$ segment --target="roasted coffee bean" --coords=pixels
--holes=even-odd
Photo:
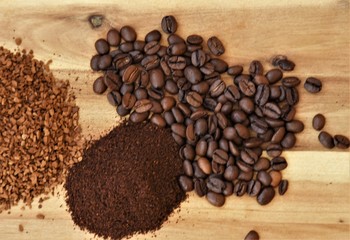
[[[149,75],[148,71],[144,70],[140,71],[140,79],[139,83],[137,80],[135,83],[135,85],[141,87],[146,88],[148,86],[149,80]]]
[[[168,111],[172,109],[175,105],[176,104],[176,100],[172,97],[170,96],[166,96],[160,101],[162,102],[160,102],[164,111]]]
[[[108,102],[113,106],[117,106],[121,104],[122,100],[121,94],[117,91],[112,91],[107,94],[107,96]]]
[[[162,29],[165,33],[170,34],[175,33],[177,29],[177,22],[174,16],[171,15],[163,17],[162,22],[161,20],[161,25]]]
[[[271,184],[272,180],[271,176],[270,175],[270,174],[265,171],[259,171],[257,175],[257,180],[258,180],[263,184],[261,185],[268,186]]]
[[[254,171],[257,171],[266,170],[270,168],[270,162],[267,158],[263,157],[262,157],[260,158],[259,158],[257,162],[254,165]]]
[[[135,123],[139,123],[144,121],[147,120],[148,116],[149,116],[149,112],[138,113],[136,112],[132,112],[130,115],[129,119],[133,122]]]
[[[258,157],[256,153],[252,150],[248,148],[246,148],[241,150],[240,155],[241,159],[246,163],[250,165],[253,165],[258,159]]]
[[[107,87],[104,82],[104,78],[103,77],[99,77],[94,81],[93,86],[93,91],[98,94],[103,94],[107,89]]]
[[[227,182],[226,180],[225,184],[225,188],[222,193],[225,195],[223,196],[230,196],[234,193],[233,192],[234,187],[232,182]]]
[[[208,47],[211,53],[217,56],[218,56],[222,55],[225,51],[225,49],[221,41],[215,36],[211,37],[210,37],[207,42]]]
[[[183,125],[179,123],[173,123],[171,126],[171,130],[176,134],[183,138],[187,137],[186,136],[186,127]]]
[[[209,76],[214,73],[214,65],[212,63],[208,62],[207,62],[202,66],[200,67],[200,71],[207,76]]]
[[[164,118],[165,117],[163,117],[159,114],[153,114],[150,120],[151,122],[159,127],[164,127],[166,126],[166,122]]]
[[[117,108],[117,112],[119,116],[123,117],[129,114],[130,113],[130,109],[126,109],[120,104]]]
[[[260,239],[259,235],[256,231],[253,230],[249,231],[249,232],[244,239],[245,240],[258,240]]]
[[[173,132],[172,131],[172,136],[176,143],[180,146],[183,146],[181,145],[185,144],[185,139],[182,137]]]
[[[223,151],[225,150],[220,149],[216,149],[213,154],[213,161],[219,164],[226,164],[227,160],[228,162],[228,157],[229,157],[227,153],[227,152]]]
[[[316,114],[313,118],[312,125],[314,129],[318,131],[322,130],[324,126],[325,126],[326,120],[324,116],[325,115],[320,114]]]
[[[281,115],[282,114],[281,110],[277,104],[270,102],[269,102],[265,104],[263,110],[263,114],[268,117],[274,119],[278,119]]]
[[[196,84],[200,82],[202,78],[202,75],[198,68],[197,68],[193,66],[187,66],[184,70],[184,75],[188,81],[192,84]]]
[[[223,194],[219,194],[214,192],[209,191],[206,195],[206,197],[209,203],[213,205],[213,206],[220,207],[224,205],[225,201],[225,196]]]
[[[129,65],[124,72],[122,79],[124,83],[129,84],[131,84],[140,79],[140,73],[141,75],[139,68],[135,65]]]
[[[91,58],[90,62],[90,66],[92,70],[97,71],[99,71],[100,70],[98,64],[99,64],[100,56],[98,53],[97,55],[95,55]]]
[[[280,93],[281,91],[279,98],[277,99],[281,102],[285,100],[286,98],[286,91],[284,87],[283,86],[279,86],[280,88]]]
[[[227,118],[223,113],[219,112],[215,114],[217,115],[216,116],[218,121],[218,125],[221,129],[225,129],[228,125],[228,120]]]
[[[137,100],[146,99],[148,98],[147,90],[143,88],[140,87],[138,88],[134,91],[134,94]]]
[[[280,127],[276,129],[271,139],[271,143],[273,143],[277,144],[281,142],[285,135],[286,131],[285,127]]]
[[[333,137],[327,132],[323,131],[322,130],[318,136],[318,138],[321,144],[326,148],[331,149],[335,147],[333,146],[335,146]]]
[[[193,177],[193,169],[191,161],[187,160],[184,160],[183,163],[183,170],[186,176],[191,177]]]
[[[182,112],[184,116],[189,117],[191,115],[191,111],[189,107],[185,104],[181,103],[178,103],[177,105],[178,109]]]
[[[175,56],[183,55],[186,52],[187,48],[185,43],[181,42],[182,43],[175,43],[168,46],[167,50],[167,54],[172,56],[176,55]]]
[[[124,108],[128,109],[132,109],[134,107],[136,100],[136,99],[135,95],[132,94],[128,92],[128,93],[125,94],[122,98],[122,104]]]
[[[207,153],[208,145],[206,140],[202,139],[197,142],[195,150],[197,155],[200,156],[204,157]]]
[[[216,141],[212,140],[208,140],[207,145],[207,150],[206,155],[208,158],[212,158],[213,156],[214,151],[217,149],[218,149],[218,143]]]
[[[104,70],[110,67],[112,62],[112,57],[108,54],[100,56],[98,63],[98,67],[100,70]]]
[[[199,45],[202,44],[203,40],[203,38],[199,35],[193,34],[189,36],[188,36],[186,40],[187,42],[187,43],[195,45]]]
[[[296,109],[294,107],[287,105],[289,108],[287,111],[283,111],[282,116],[283,120],[289,122],[287,121],[291,121],[294,117],[296,113]]]
[[[175,119],[174,116],[171,111],[167,111],[163,113],[163,116],[165,120],[167,125],[170,126],[174,123],[175,123]]]
[[[247,189],[247,182],[239,180],[235,185],[234,188],[234,194],[237,196],[242,196],[246,193]]]
[[[222,105],[221,110],[221,112],[225,114],[226,115],[228,115],[232,112],[233,106],[232,102],[226,102],[226,103]]]
[[[264,106],[267,102],[269,98],[270,94],[270,89],[268,85],[258,85],[254,100],[255,100],[255,103],[260,106]]]
[[[277,82],[282,79],[283,75],[283,72],[279,69],[272,69],[268,71],[265,75],[267,79],[270,84],[273,84]]]
[[[172,113],[176,121],[176,122],[181,123],[185,122],[184,121],[184,117],[182,113],[179,109],[178,107],[174,106],[171,110]]]
[[[165,83],[165,77],[163,72],[160,68],[156,68],[149,71],[150,82],[153,88],[158,89],[160,89],[164,87]]]
[[[274,188],[269,186],[270,187],[263,188],[261,192],[258,194],[257,198],[257,202],[261,205],[266,205],[271,202],[275,195],[275,191]]]
[[[222,193],[225,188],[225,182],[219,178],[215,177],[210,177],[208,178],[207,187],[209,190],[210,191],[217,193]]]
[[[193,187],[193,182],[191,178],[187,176],[183,175],[181,176],[180,176],[178,181],[180,186],[183,191],[188,192],[192,191],[194,186]]]
[[[110,50],[110,48],[108,42],[104,39],[100,38],[102,39],[98,39],[95,43],[95,48],[97,52],[101,55],[107,54]]]
[[[248,182],[253,178],[254,173],[253,171],[249,171],[247,172],[241,171],[238,176],[238,179],[243,181]]]
[[[265,134],[268,130],[268,125],[264,120],[260,119],[257,118],[252,121],[250,126],[252,130],[259,134]],[[264,136],[263,140],[266,142],[270,140],[273,134],[273,131],[271,131],[271,135],[269,140],[269,136]]]
[[[140,63],[144,57],[144,54],[142,52],[135,50],[134,51],[130,51],[129,53],[131,56],[134,64],[135,63]]]
[[[223,93],[226,87],[225,81],[224,83],[222,80],[217,80],[210,86],[209,91],[211,97],[217,97]]]
[[[124,42],[120,44],[119,47],[120,50],[125,53],[128,53],[134,50],[134,44],[131,42]]]
[[[198,119],[195,123],[194,126],[195,131],[194,129],[196,135],[202,137],[200,136],[205,136],[203,135],[207,134],[208,128],[207,124],[207,120],[203,118]]]
[[[162,35],[161,34],[158,30],[152,30],[152,31],[146,34],[145,38],[145,42],[160,41]]]
[[[228,68],[228,64],[224,61],[218,58],[212,58],[210,61],[211,65],[212,63],[214,67],[214,71],[219,72],[217,73],[222,73],[226,72]]]
[[[228,181],[232,181],[238,178],[239,172],[239,170],[237,166],[231,165],[227,167],[226,168],[224,172],[224,178]]]
[[[121,37],[127,42],[133,42],[135,41],[137,36],[135,31],[132,27],[128,26],[123,26],[120,30]]]
[[[207,194],[208,190],[206,184],[204,180],[199,178],[195,178],[194,181],[194,189],[196,193],[199,197],[202,197]]]
[[[243,123],[246,119],[247,121],[247,117],[246,113],[241,110],[234,110],[231,115],[231,120],[234,122],[239,123]]]
[[[115,47],[119,45],[121,41],[121,39],[120,34],[118,30],[113,28],[114,29],[110,29],[107,34],[107,41],[110,46],[114,46]]]
[[[239,147],[234,143],[235,142],[229,141],[229,150],[232,155],[236,156],[240,156],[240,151]]]
[[[282,180],[279,185],[278,190],[278,191],[280,195],[284,195],[288,189],[288,184],[289,186],[288,180]]]
[[[197,178],[206,178],[207,176],[198,166],[198,165],[197,161],[193,161],[192,165],[193,167],[194,172],[194,176]]]
[[[242,160],[241,159],[237,159],[239,160],[236,160],[236,164],[237,166],[241,171],[248,172],[252,171],[253,167]]]
[[[264,118],[266,122],[269,126],[273,128],[277,128],[283,126],[284,126],[285,122],[284,121],[280,119],[276,119],[268,117],[266,117]]]
[[[267,146],[266,151],[268,155],[268,156],[272,157],[276,157],[280,156],[282,152],[282,148],[280,144],[275,144],[271,143]]]
[[[120,88],[119,93],[120,91],[121,95],[125,95],[127,93],[132,93],[134,90],[134,85],[130,84],[126,84],[124,82]]]
[[[181,70],[185,68],[186,66],[186,61],[184,57],[180,56],[171,56],[168,61],[168,65],[171,69],[176,70]]]
[[[148,55],[152,55],[155,54],[159,51],[160,47],[160,45],[158,41],[151,41],[147,43],[144,48],[144,52]]]
[[[217,106],[217,100],[216,102],[213,98],[207,97],[205,97],[203,101],[203,106],[206,110],[207,109],[211,111],[214,111]]]
[[[172,33],[174,34],[170,34],[167,39],[169,45],[179,43],[185,43],[185,40],[181,37],[179,35]]]
[[[287,56],[283,55],[278,55],[274,56],[271,60],[272,65],[276,67],[278,66],[279,61],[284,60],[288,59],[287,58]]]
[[[252,80],[252,76],[248,74],[241,74],[234,77],[234,84],[238,85],[240,81],[245,80],[250,81]]]
[[[241,98],[241,96],[238,88],[234,85],[230,85],[226,87],[224,94],[227,99],[228,100],[235,103],[236,102]]]
[[[296,142],[296,138],[294,134],[295,133],[287,132],[285,136],[284,137],[281,142],[281,146],[285,149],[289,149],[293,147],[294,146]]]
[[[206,95],[204,94],[208,93],[209,89],[209,85],[206,81],[202,81],[196,84],[192,85],[191,90],[192,90],[202,95]]]
[[[309,92],[312,93],[316,93],[321,91],[322,87],[322,83],[319,79],[312,77],[308,77],[310,78],[307,78],[304,84],[304,88]]]
[[[241,74],[243,71],[243,67],[240,65],[234,65],[236,66],[232,66],[227,69],[227,74],[232,75],[230,76],[235,76]]]
[[[341,135],[335,135],[334,138],[334,142],[335,146],[341,149],[345,149],[349,148],[350,143],[349,138],[345,137],[347,136]]]
[[[147,71],[158,67],[160,64],[160,60],[158,56],[156,55],[148,55],[150,56],[146,56],[141,62],[141,64]]]
[[[213,161],[211,162],[212,168],[213,173],[217,175],[221,175],[224,174],[225,169],[225,165],[219,164],[216,162]]]
[[[250,133],[248,128],[242,124],[238,123],[234,125],[234,129],[235,128],[237,133],[240,137],[244,139],[248,139],[250,137]]]
[[[169,66],[168,65],[169,57],[170,56],[166,55],[162,57],[160,61],[160,66],[166,76],[170,76],[171,74],[171,70]]]
[[[152,87],[148,89],[147,92],[150,97],[156,100],[160,100],[164,97],[164,93],[162,89],[157,89]]]
[[[187,103],[186,96],[186,91],[184,90],[179,90],[178,95],[178,101],[181,103]]]
[[[119,54],[123,53],[121,50],[117,49],[115,50],[113,50],[109,52],[109,56],[110,54],[112,58],[113,58]]]
[[[201,118],[206,118],[208,113],[206,113],[208,112],[200,108],[199,109],[194,111],[190,116],[190,119],[194,121],[196,121]]]
[[[291,61],[287,59],[283,59],[278,61],[278,65],[280,68],[281,69],[284,71],[293,71],[295,66],[295,64]]]
[[[286,77],[282,79],[282,85],[286,87],[295,87],[299,85],[301,81],[300,80],[299,78],[295,77]]]
[[[253,79],[254,80],[252,80],[255,85],[269,85],[269,81],[267,79],[264,75],[255,75]]]
[[[243,142],[243,146],[246,148],[256,148],[260,146],[263,142],[262,140],[256,137],[252,137],[247,139]]]
[[[209,175],[212,171],[211,165],[210,161],[206,158],[205,157],[201,157],[197,160],[198,166],[205,174]],[[213,189],[208,188],[211,190]]]
[[[279,99],[281,95],[281,86],[273,85],[268,87],[270,88],[270,92],[269,99],[274,100]]]
[[[200,67],[204,65],[206,61],[206,55],[204,51],[202,50],[198,50],[194,51],[191,55],[191,61],[193,65],[193,66],[198,67]]]
[[[219,141],[219,148],[227,152],[229,151],[228,141],[224,138],[221,138]]]
[[[179,78],[177,81],[177,85],[179,89],[179,90],[186,91],[190,89],[191,89],[192,84],[185,79],[187,78]]]
[[[254,105],[253,101],[249,98],[248,97],[244,97],[240,99],[239,104],[240,107],[245,113],[250,114],[254,111]]]
[[[270,184],[273,187],[277,187],[280,183],[282,179],[282,175],[280,171],[276,171],[274,170],[270,172],[269,171],[269,175],[270,175],[272,180]]]
[[[173,94],[177,94],[179,90],[177,84],[171,79],[167,79],[165,83],[164,89],[169,93],[175,95]]]
[[[209,85],[213,84],[215,81],[220,80],[221,80],[221,75],[219,73],[215,72],[212,73],[204,76],[204,80],[209,83]]]
[[[271,160],[271,168],[274,170],[281,171],[287,167],[288,165],[286,159],[284,157],[278,156],[280,157],[276,157]]]
[[[287,122],[286,125],[286,130],[290,132],[297,133],[299,133],[303,131],[304,130],[304,126],[303,122],[302,122],[299,120],[292,120],[294,121]]]
[[[146,43],[143,41],[137,40],[135,41],[134,42],[134,50],[141,51],[145,50],[144,49],[144,47]]]
[[[185,159],[193,161],[196,155],[194,148],[190,144],[186,144],[184,145],[180,148],[179,153],[180,157],[185,160]]]
[[[202,105],[203,101],[202,97],[197,92],[191,91],[186,94],[186,100],[191,106],[196,107],[200,107]]]
[[[120,70],[127,67],[127,66],[131,65],[133,59],[132,59],[131,55],[126,53],[116,55],[113,59],[113,64],[116,70]]]
[[[160,103],[159,102],[159,101],[152,99],[150,99],[152,103],[152,109],[151,107],[150,112],[155,113],[162,113],[163,111],[163,109]]]
[[[288,88],[284,91],[286,91],[286,99],[289,105],[294,105],[298,103],[299,99],[299,95],[297,90],[293,87],[294,88]]]
[[[249,73],[254,76],[257,75],[262,75],[264,71],[263,67],[260,61],[256,60],[255,60],[251,62],[249,69]]]
[[[260,191],[262,186],[260,181],[258,180],[251,180],[248,182],[247,189],[247,194],[252,197],[254,197],[258,195]]]
[[[150,110],[152,107],[152,102],[148,99],[140,99],[142,100],[137,100],[135,103],[134,108],[136,112],[141,113],[150,111]]]
[[[256,89],[254,83],[246,79],[242,79],[239,83],[239,88],[241,92],[245,95],[249,97],[254,95],[256,91]]]

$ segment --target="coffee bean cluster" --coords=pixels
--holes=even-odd
[[[112,29],[107,33],[107,38],[97,40],[95,45],[97,53],[91,60],[91,68],[96,71],[103,71],[104,75],[97,78],[93,85],[94,93],[101,94],[108,90],[107,99],[115,107],[119,116],[128,116],[132,122],[141,122],[148,120],[160,127],[170,127],[175,140],[180,147],[179,154],[183,161],[184,174],[178,179],[183,191],[195,191],[199,197],[205,196],[211,204],[218,207],[224,205],[226,196],[235,195],[240,197],[246,194],[257,199],[258,204],[267,205],[274,197],[276,187],[282,196],[288,189],[288,181],[283,178],[281,171],[287,167],[287,161],[282,155],[283,150],[292,148],[296,142],[296,134],[304,130],[304,124],[294,118],[296,111],[295,107],[299,100],[299,94],[297,89],[301,82],[299,78],[294,76],[284,76],[284,72],[293,70],[296,64],[280,54],[271,61],[275,68],[265,71],[261,61],[252,60],[247,73],[243,72],[243,67],[239,65],[231,66],[218,57],[224,53],[225,49],[219,38],[215,36],[209,38],[206,44],[201,35],[193,34],[184,39],[175,33],[178,26],[174,16],[165,16],[160,24],[163,30],[167,35],[168,46],[160,45],[162,34],[156,29],[146,35],[144,40],[138,40],[135,30],[129,26],[124,26],[120,30]],[[232,84],[226,84],[223,80],[222,74],[228,74],[232,79]]]

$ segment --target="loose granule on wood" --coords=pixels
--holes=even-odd
[[[23,232],[24,230],[24,228],[22,224],[20,224],[18,228],[20,232]]]
[[[40,213],[36,215],[36,218],[39,219],[45,219],[45,215]]]
[[[54,78],[48,66],[41,61],[34,59],[33,51],[12,52],[0,46],[0,210],[7,209],[16,204],[21,200],[29,207],[34,197],[50,193],[55,186],[62,183],[69,167],[82,159],[82,144],[80,132],[78,108],[75,104],[73,95],[70,91],[70,87],[68,81],[59,81]]]
[[[145,233],[159,229],[162,225],[186,197],[185,193],[180,189],[177,177],[183,173],[182,162],[178,153],[179,148],[172,137],[170,129],[158,128],[151,123],[143,123],[135,124],[124,122],[108,134],[92,144],[89,148],[84,151],[83,160],[72,167],[69,172],[65,185],[67,196],[66,200],[74,223],[83,229],[105,238],[120,239],[138,233]]]

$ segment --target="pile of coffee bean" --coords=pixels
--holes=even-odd
[[[294,76],[283,76],[285,71],[293,71],[295,64],[285,56],[279,55],[273,58],[272,63],[276,67],[265,72],[261,62],[256,60],[251,62],[248,73],[243,73],[243,67],[239,65],[231,66],[218,57],[226,51],[222,43],[216,35],[209,38],[205,47],[203,37],[194,33],[185,39],[176,34],[177,22],[173,16],[165,16],[161,23],[163,31],[169,34],[167,38],[168,46],[162,46],[160,42],[162,35],[158,30],[153,30],[146,35],[144,41],[137,39],[136,31],[131,26],[124,26],[119,31],[114,28],[109,31],[106,39],[97,39],[95,46],[98,54],[91,58],[91,68],[96,71],[103,71],[104,75],[96,79],[93,85],[94,93],[102,94],[108,89],[107,99],[116,108],[120,117],[129,115],[131,122],[141,122],[149,119],[153,123],[162,127],[170,126],[174,140],[181,146],[179,153],[183,161],[184,175],[180,176],[179,183],[184,191],[195,191],[199,197],[206,196],[207,200],[215,206],[223,206],[226,196],[232,195],[241,196],[245,194],[256,198],[259,204],[266,205],[275,197],[275,187],[282,196],[287,191],[288,181],[283,179],[281,171],[287,167],[287,161],[282,155],[283,150],[292,148],[296,141],[296,134],[304,130],[304,124],[294,118],[299,97],[297,88],[301,82],[299,78]],[[232,84],[226,84],[221,77],[226,73],[232,77]],[[268,156],[262,156],[264,150]]]
[[[48,65],[34,58],[32,51],[12,52],[0,46],[0,180],[0,210],[8,209],[22,200],[26,204],[30,205],[34,197],[51,192],[55,186],[63,182],[68,168],[81,159],[82,150],[80,133],[78,108],[75,104],[74,97],[70,91],[68,82],[58,81],[53,77]]]

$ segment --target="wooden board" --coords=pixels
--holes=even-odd
[[[350,46],[349,0],[330,1],[326,0],[314,1],[269,0],[259,2],[252,0],[238,2],[226,0],[210,1],[144,1],[105,1],[71,0],[57,1],[30,0],[26,1],[0,1],[0,44],[10,49],[15,49],[14,37],[20,37],[24,40],[20,48],[33,49],[37,58],[47,61],[53,59],[52,68],[57,78],[69,79],[77,95],[77,103],[81,108],[81,122],[85,136],[91,135],[95,138],[115,126],[118,119],[114,109],[108,105],[105,96],[96,96],[91,91],[92,82],[99,75],[89,70],[89,59],[94,53],[94,40],[103,37],[111,26],[119,28],[126,24],[135,27],[141,39],[150,30],[159,29],[162,16],[169,14],[175,15],[180,25],[178,32],[183,37],[195,32],[206,38],[216,34],[227,47],[223,58],[231,64],[243,64],[246,70],[251,60],[257,59],[263,62],[266,68],[270,68],[268,61],[273,54],[286,54],[298,65],[292,74],[304,79],[309,76],[319,77],[325,83],[322,92],[316,95],[307,94],[301,86],[297,117],[305,122],[306,128],[298,137],[297,146],[284,154],[290,166],[282,173],[290,180],[290,189],[284,197],[277,196],[270,205],[262,207],[249,197],[230,197],[224,207],[219,209],[211,206],[205,200],[190,194],[189,200],[182,204],[180,213],[174,214],[161,230],[156,232],[157,239],[242,239],[249,230],[256,229],[263,239],[349,239],[350,204],[349,187],[350,158],[349,151],[327,150],[321,147],[317,139],[318,133],[311,129],[311,118],[320,111],[327,117],[326,130],[333,134],[340,133],[350,136],[349,119]],[[66,207],[62,190],[60,194],[45,202],[42,209],[38,209],[38,204],[34,203],[32,209],[22,210],[18,207],[13,207],[10,214],[3,212],[0,216],[0,239],[88,239],[94,237],[74,226]],[[104,14],[104,22],[101,28],[92,29],[87,20],[90,14]],[[133,237],[133,239],[152,239],[152,234]],[[35,219],[38,212],[47,216],[44,220]],[[25,232],[18,232],[18,224],[23,224]]]

